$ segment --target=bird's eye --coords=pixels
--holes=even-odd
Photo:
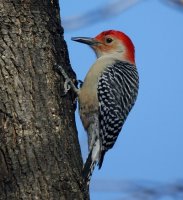
[[[106,43],[110,43],[114,40],[112,38],[106,38]]]

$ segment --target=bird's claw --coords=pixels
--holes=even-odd
[[[54,64],[53,68],[54,66],[54,70],[55,69],[65,78],[64,89],[64,95],[61,96],[65,96],[72,87],[72,89],[77,95],[78,93],[78,89],[72,81],[68,76],[67,74],[61,65]]]
[[[64,94],[60,96],[62,96],[62,97],[66,95],[71,88],[70,83],[70,82],[67,78],[64,83]]]

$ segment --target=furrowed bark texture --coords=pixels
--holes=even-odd
[[[55,200],[60,199],[64,200],[83,199],[88,199],[88,195],[83,192],[81,177],[82,162],[75,124],[73,98],[70,93],[62,99],[61,94],[63,90],[63,80],[58,73],[53,70],[53,64],[58,61],[66,70],[71,77],[74,77],[74,73],[69,69],[69,62],[67,48],[63,38],[63,30],[60,25],[59,6],[57,0],[0,0],[0,200],[27,200],[31,199]]]

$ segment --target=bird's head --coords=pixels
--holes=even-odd
[[[131,40],[127,35],[122,32],[113,30],[109,30],[101,33],[95,37],[94,38],[84,37],[73,37],[72,40],[83,43],[87,44],[95,51],[96,55],[98,58],[105,55],[109,55],[111,54],[118,59],[130,62],[130,63],[135,64],[135,49],[133,44]]]

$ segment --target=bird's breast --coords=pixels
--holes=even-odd
[[[99,105],[97,93],[98,86],[98,82],[100,77],[103,72],[107,67],[108,66],[113,64],[114,62],[114,60],[109,57],[110,58],[106,57],[102,58],[102,57],[98,59],[97,60],[92,66],[88,72],[84,80],[84,82],[78,96],[79,106],[79,110],[81,119],[86,130],[90,123],[89,117],[90,118],[94,113],[98,112]]]

